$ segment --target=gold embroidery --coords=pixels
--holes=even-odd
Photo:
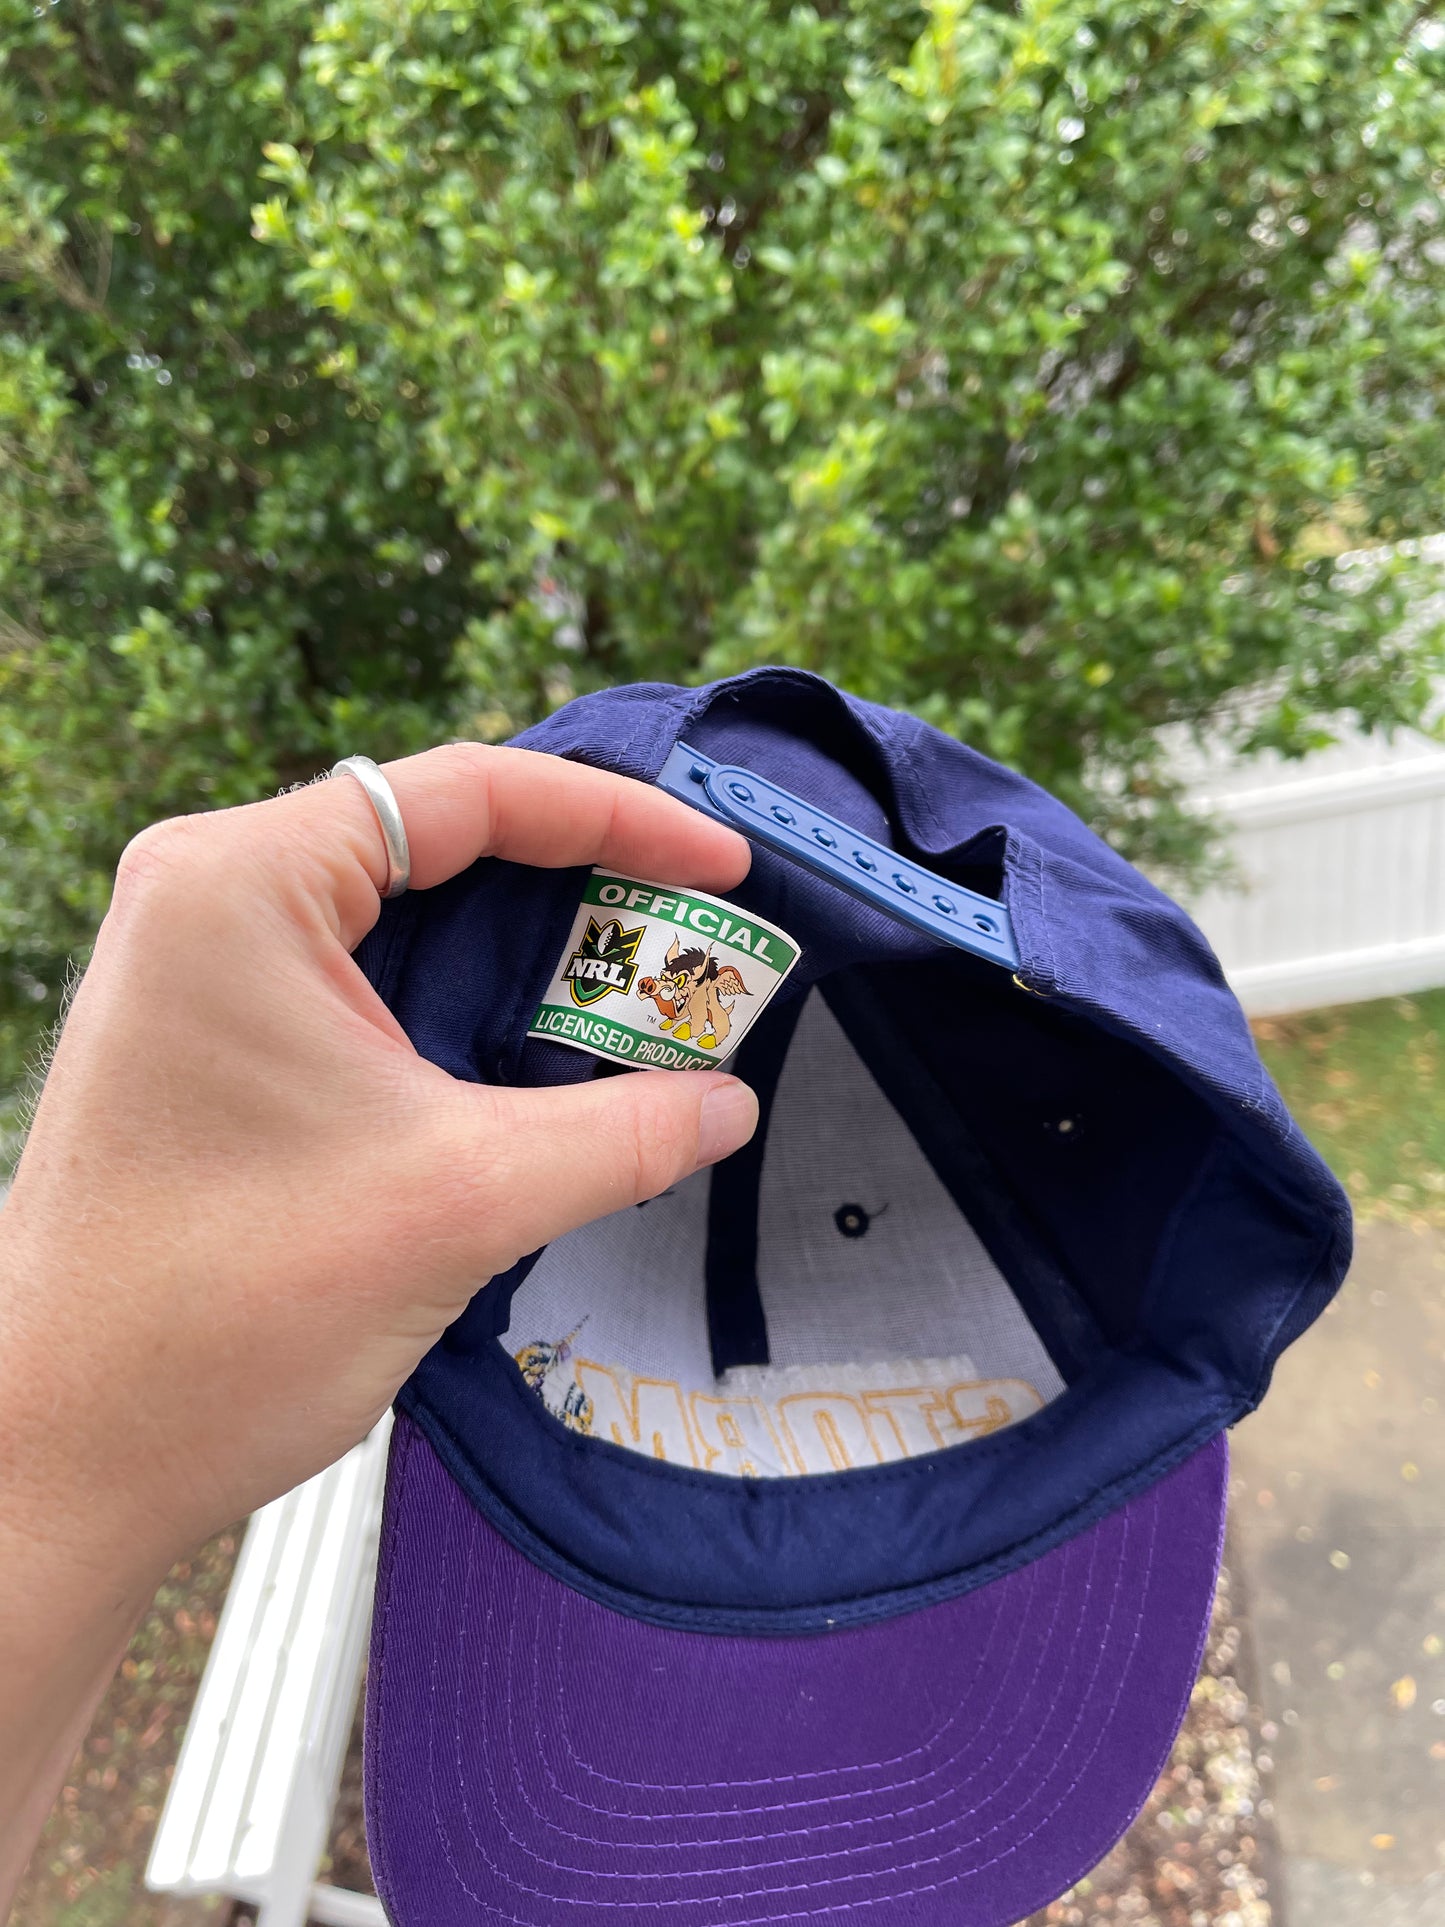
[[[749,1368],[747,1393],[689,1388],[675,1379],[644,1375],[574,1355],[575,1332],[561,1342],[529,1342],[514,1355],[524,1379],[563,1424],[657,1459],[743,1477],[805,1476],[897,1461],[981,1438],[1026,1418],[1045,1403],[1033,1385],[1018,1379],[974,1379],[866,1387],[867,1366],[778,1368],[774,1382],[778,1396],[766,1397],[770,1368]],[[797,1388],[800,1377],[836,1370],[850,1380],[850,1388]],[[878,1377],[955,1364],[966,1361],[938,1360],[908,1366],[877,1365]]]
[[[800,1473],[839,1471],[883,1460],[861,1404],[851,1395],[835,1392],[805,1392],[788,1395],[776,1403],[780,1425]]]
[[[718,1468],[739,1476],[754,1477],[771,1475],[788,1470],[763,1401],[750,1397],[724,1398],[696,1391],[691,1394],[690,1404],[695,1430],[704,1450],[704,1469]]]
[[[663,1460],[684,1457],[683,1462],[697,1464],[681,1388],[676,1381],[623,1374],[588,1359],[576,1360],[577,1379],[590,1401],[593,1417],[592,1434]],[[625,1375],[629,1383],[629,1396],[625,1399],[618,1378]]]

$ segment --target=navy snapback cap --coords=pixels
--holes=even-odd
[[[577,699],[517,741],[668,788],[752,838],[751,873],[699,932],[786,932],[798,955],[724,1062],[758,1091],[761,1124],[750,1146],[656,1199],[573,1232],[486,1284],[401,1391],[392,1445],[367,1692],[367,1827],[377,1888],[396,1927],[556,1927],[581,1917],[627,1927],[734,1927],[870,1919],[885,1927],[1005,1927],[1059,1895],[1102,1857],[1137,1813],[1167,1758],[1198,1669],[1223,1539],[1227,1427],[1258,1402],[1279,1352],[1325,1308],[1350,1259],[1348,1203],[1283,1106],[1207,943],[1182,911],[1040,788],[910,717],[856,699],[805,673],[770,668],[703,688],[632,686]],[[637,977],[647,892],[488,859],[441,887],[388,902],[357,958],[422,1054],[460,1079],[543,1086],[606,1074],[578,1026],[532,1034],[562,963],[577,981],[577,1009],[699,1043],[676,971],[717,976],[710,946],[671,944],[656,974]],[[758,988],[733,949],[732,1009]]]

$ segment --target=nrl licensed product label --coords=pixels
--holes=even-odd
[[[528,1032],[635,1067],[698,1069],[717,1064],[734,1050],[798,959],[799,947],[785,932],[734,904],[698,891],[645,882],[597,869],[588,881],[566,946]]]

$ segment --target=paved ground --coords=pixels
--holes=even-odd
[[[1255,1654],[1271,1769],[1266,1775],[1283,1855],[1275,1901],[1277,1927],[1441,1927],[1445,1920],[1445,1235],[1379,1223],[1361,1229],[1355,1267],[1336,1307],[1283,1359],[1264,1407],[1234,1432],[1233,1554]]]

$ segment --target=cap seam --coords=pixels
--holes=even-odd
[[[975,1590],[1071,1539],[1167,1475],[1242,1415],[1235,1401],[1214,1400],[1207,1414],[1182,1440],[1158,1454],[1145,1468],[1115,1480],[1052,1526],[996,1553],[980,1567],[923,1581],[901,1593],[879,1592],[837,1601],[779,1607],[713,1607],[694,1601],[656,1599],[633,1592],[586,1568],[543,1538],[488,1479],[479,1479],[491,1503],[477,1508],[519,1551],[573,1589],[633,1619],[703,1633],[734,1633],[789,1637],[816,1636],[831,1629],[886,1620]],[[453,1471],[453,1462],[470,1463],[449,1425],[430,1408],[408,1397],[405,1386],[397,1404],[431,1443],[468,1503],[477,1504]]]
[[[1162,1228],[1147,1283],[1140,1299],[1138,1315],[1140,1324],[1153,1334],[1153,1314],[1165,1275],[1173,1259],[1184,1220],[1195,1205],[1222,1158],[1228,1141],[1217,1128],[1193,1175]]]
[[[1264,1360],[1250,1386],[1250,1411],[1257,1407],[1268,1388],[1276,1361],[1275,1340],[1279,1332],[1289,1321],[1307,1295],[1316,1289],[1335,1247],[1335,1227],[1331,1226],[1321,1235],[1315,1259],[1305,1279],[1297,1286],[1270,1329],[1267,1343],[1263,1346]]]

